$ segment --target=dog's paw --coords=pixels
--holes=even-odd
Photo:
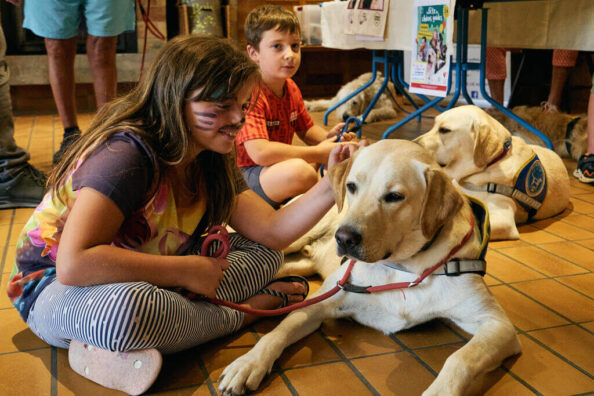
[[[269,373],[271,366],[267,367],[263,360],[253,354],[248,352],[248,353],[240,357],[227,366],[219,378],[219,390],[223,396],[240,395],[244,394],[249,390],[256,390],[265,375]]]

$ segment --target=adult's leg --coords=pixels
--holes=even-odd
[[[57,39],[45,38],[45,44],[48,55],[50,84],[54,98],[63,127],[68,128],[77,126],[77,114],[75,98],[74,61],[76,50],[77,37],[66,39]]]
[[[552,65],[553,67],[549,95],[545,106],[545,110],[550,111],[558,111],[561,101],[564,88],[568,77],[577,60],[578,51],[570,50],[554,50],[553,53]]]
[[[503,104],[504,98],[504,85],[507,74],[505,58],[506,52],[506,48],[496,47],[487,47],[486,54],[486,68],[485,72],[489,87],[491,97],[500,104]]]
[[[109,37],[98,37],[89,34],[86,41],[87,55],[92,75],[97,108],[101,108],[106,103],[114,98],[116,94],[117,84],[116,53],[117,36]]]
[[[9,72],[5,57],[6,43],[2,29],[0,25],[0,208],[4,209],[16,207],[35,207],[42,199],[45,189],[45,175],[28,163],[30,156],[25,150],[17,146],[14,137],[14,123],[13,119],[9,83]]]

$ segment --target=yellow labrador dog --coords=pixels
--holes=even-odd
[[[434,125],[430,131],[415,140],[429,151],[450,177],[456,180],[466,193],[484,201],[488,207],[491,226],[491,239],[519,239],[519,234],[516,225],[532,219],[541,219],[553,216],[561,212],[569,205],[569,180],[566,168],[560,157],[553,151],[543,147],[528,144],[520,137],[514,137],[500,123],[477,106],[467,105],[448,110],[436,117]]]
[[[351,159],[329,170],[339,211],[346,193],[349,205],[335,234],[339,255],[347,255],[351,260],[328,277],[315,295],[324,294],[341,282],[342,289],[328,299],[292,312],[272,331],[260,339],[253,349],[230,364],[221,375],[219,389],[223,395],[242,394],[248,390],[255,390],[286,347],[313,332],[325,319],[347,317],[386,333],[396,332],[436,318],[448,318],[474,337],[446,360],[444,367],[424,395],[461,395],[485,373],[496,368],[507,356],[520,353],[521,347],[513,326],[503,310],[488,290],[480,274],[484,269],[483,257],[486,249],[488,224],[473,215],[475,208],[478,213],[487,214],[478,204],[472,204],[451,181],[427,151],[411,141],[389,139],[360,149]],[[341,379],[334,379],[339,387]]]
[[[368,87],[340,106],[336,110],[336,118],[346,121],[350,117],[361,117],[383,84],[384,79],[382,73],[378,72],[376,80]],[[342,86],[334,97],[330,99],[322,99],[310,101],[305,101],[305,106],[308,111],[324,111],[338,103],[372,79],[372,73],[365,73]],[[365,121],[369,123],[383,120],[396,118],[397,113],[393,103],[396,97],[396,90],[391,80],[387,85],[386,89],[380,96],[374,107],[369,113]]]

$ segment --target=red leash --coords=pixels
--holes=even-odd
[[[261,316],[276,316],[285,314],[297,309],[311,305],[328,298],[337,293],[347,281],[351,271],[349,269],[343,277],[333,289],[321,295],[311,299],[285,307],[271,310],[256,309],[247,307],[236,303],[216,298],[203,298],[204,300],[214,304],[225,306],[246,313]],[[218,225],[211,228],[201,247],[201,256],[209,256],[217,258],[226,258],[230,250],[230,246],[229,235],[227,231],[224,227]],[[219,241],[219,247],[210,255],[211,246],[215,241]],[[197,294],[189,293],[188,298],[196,298]],[[355,261],[352,260],[351,268]]]
[[[236,310],[242,312],[259,316],[276,316],[285,314],[301,308],[309,306],[329,298],[344,288],[350,276],[356,260],[351,259],[343,276],[332,289],[316,297],[292,305],[277,309],[267,310],[250,308],[236,303],[216,298],[204,298],[204,300],[214,304],[225,306]],[[363,288],[366,292],[371,293],[399,289],[410,288],[416,286],[432,273],[447,262],[469,239],[474,231],[474,215],[470,216],[470,229],[461,242],[450,251],[448,255],[435,265],[427,269],[415,280],[411,282],[401,282]],[[210,245],[215,241],[219,241],[221,245],[217,248],[212,257],[225,258],[230,250],[230,244],[227,230],[221,226],[214,226],[209,232],[201,248],[201,255],[207,256],[210,249]]]

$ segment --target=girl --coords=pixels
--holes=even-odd
[[[53,346],[69,349],[70,366],[79,373],[105,386],[135,394],[146,391],[160,371],[161,353],[177,352],[230,333],[253,321],[254,317],[202,301],[191,301],[175,291],[181,288],[196,294],[225,299],[262,309],[274,308],[280,303],[275,291],[289,295],[289,302],[301,301],[306,288],[298,282],[271,282],[283,258],[277,250],[289,245],[314,225],[333,204],[333,194],[325,178],[293,204],[276,211],[246,187],[232,154],[235,136],[243,124],[253,88],[259,81],[258,66],[224,40],[187,35],[167,43],[134,91],[104,107],[94,119],[87,133],[68,151],[49,177],[50,190],[25,226],[17,244],[16,264],[7,287],[10,299],[34,333]],[[238,233],[230,235],[231,251],[226,259],[198,256],[202,232],[218,224],[228,224]],[[329,166],[351,155],[354,145],[338,146],[331,155]],[[258,294],[265,286],[268,294]]]

